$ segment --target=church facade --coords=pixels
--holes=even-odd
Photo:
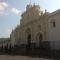
[[[22,15],[22,20],[21,18],[20,24],[21,34],[20,32],[21,36],[20,34],[21,39],[21,43],[24,44],[31,43],[35,43],[38,47],[40,43],[40,42],[47,41],[47,17],[48,15],[45,11],[44,15],[42,11],[41,11],[39,6],[37,5],[32,5],[34,6],[30,5],[27,5],[26,10]]]
[[[60,40],[60,32],[59,34],[60,30],[60,26],[59,28],[60,20],[59,21],[60,17],[60,10],[56,11],[52,13],[48,13],[46,10],[43,14],[43,12],[40,8],[39,5],[34,5],[36,4],[32,5],[27,5],[26,10],[26,11],[22,13],[19,27],[15,29],[17,30],[13,30],[16,31],[14,33],[14,37],[13,34],[12,34],[10,38],[11,38],[11,41],[11,42],[14,41],[14,43],[18,41],[20,45],[21,44],[28,44],[35,43],[36,46],[39,47],[41,43],[45,42],[49,42],[51,47],[54,48],[58,46],[58,49],[60,45],[57,43],[56,42]],[[13,39],[12,40],[13,37],[15,38]],[[13,44],[12,42],[11,44]]]

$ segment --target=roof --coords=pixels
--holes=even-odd
[[[49,16],[53,16],[59,13],[60,13],[60,9],[57,10],[49,14]]]

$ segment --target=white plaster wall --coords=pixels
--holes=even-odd
[[[51,48],[54,49],[55,48],[56,49],[60,49],[60,14],[57,13],[56,15],[49,17],[48,22],[48,39],[50,42]],[[53,19],[55,19],[56,27],[52,27],[50,21]]]

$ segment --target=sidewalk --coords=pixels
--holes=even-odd
[[[39,58],[35,58],[24,56],[16,56],[4,55],[0,55],[0,60],[51,60],[53,59],[49,59]]]

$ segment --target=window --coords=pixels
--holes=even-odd
[[[54,20],[53,23],[53,27],[57,26],[56,25]]]
[[[51,21],[51,25],[52,27],[56,27],[55,19],[52,19]]]

